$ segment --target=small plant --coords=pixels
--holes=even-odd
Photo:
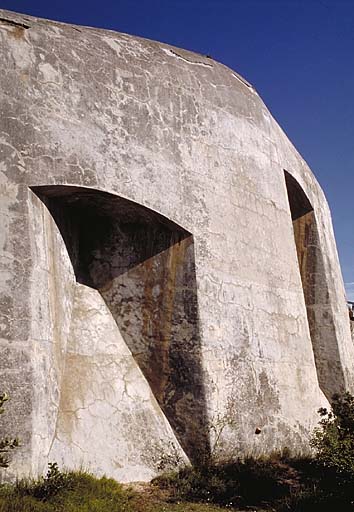
[[[10,438],[6,437],[0,440],[0,468],[8,468],[10,460],[8,456],[9,451],[13,450],[19,446],[19,440],[16,438]],[[9,397],[5,392],[0,395],[0,414],[3,414],[5,412],[4,407],[5,402],[9,401]]]
[[[204,464],[213,464],[220,462],[220,458],[224,458],[223,450],[222,436],[226,428],[236,429],[238,425],[234,406],[228,405],[227,411],[223,414],[218,414],[211,419],[208,426],[209,435],[211,442],[209,460],[204,461]],[[231,453],[229,448],[228,451],[228,462],[238,459],[237,458],[236,448]]]
[[[39,495],[38,497],[45,500],[59,493],[63,489],[68,487],[69,479],[68,475],[60,471],[56,462],[48,463],[48,470],[46,476],[43,481],[38,487]]]
[[[61,492],[61,491],[70,489],[72,483],[70,474],[60,471],[56,462],[48,463],[48,470],[46,476],[40,478],[36,481],[30,480],[22,480],[17,483],[17,490],[19,494],[23,496],[26,495],[31,496],[41,501],[47,501]]]
[[[329,411],[325,408],[318,409],[321,419],[319,423],[320,427],[316,429],[311,444],[315,448],[317,455],[317,459],[324,467],[332,469],[339,474],[346,475],[352,479],[354,476],[354,397],[348,392],[342,395],[334,395],[332,403],[332,410]]]

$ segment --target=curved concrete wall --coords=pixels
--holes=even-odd
[[[2,220],[0,262],[2,387],[12,395],[5,426],[20,436],[22,445],[6,475],[42,472],[50,459],[73,468],[82,464],[98,474],[106,473],[123,481],[148,479],[171,460],[245,453],[257,454],[287,447],[295,451],[307,450],[308,436],[317,421],[316,409],[328,402],[323,394],[353,388],[354,353],[329,210],[324,195],[308,167],[281,130],[251,85],[230,69],[208,58],[163,44],[113,32],[67,25],[0,11],[2,73],[0,77],[1,111],[0,152],[1,216]],[[314,307],[311,336],[300,272],[284,170],[294,178],[308,200],[316,220],[316,253],[322,256],[317,282],[326,292],[319,308]],[[75,203],[86,188],[94,198],[103,193],[132,204],[132,210],[99,210],[89,202],[86,232],[75,223]],[[70,192],[71,206],[58,211],[53,205],[61,185]],[[95,209],[95,245],[83,246],[82,233],[90,232],[90,206]],[[110,217],[109,229],[100,233],[98,219]],[[104,274],[104,284],[95,278],[107,267],[120,270]],[[316,366],[322,369],[320,390]],[[223,430],[216,446],[214,432]],[[81,278],[84,264],[87,280]]]

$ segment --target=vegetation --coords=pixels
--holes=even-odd
[[[106,478],[98,479],[84,472],[61,472],[55,463],[50,464],[46,476],[36,480],[23,480],[14,485],[0,485],[0,512],[197,512],[220,512],[227,509],[271,512],[323,512],[337,510],[341,512],[354,512],[354,397],[348,393],[334,397],[331,412],[321,408],[319,428],[314,433],[312,445],[316,453],[315,458],[291,458],[288,453],[278,454],[256,460],[251,458],[220,464],[213,459],[197,468],[187,467],[160,476],[149,485],[141,485],[133,489]]]
[[[186,467],[156,479],[155,484],[168,491],[171,500],[182,501],[212,502],[224,507],[239,509],[262,507],[267,510],[277,511],[310,512],[332,510],[337,507],[341,512],[354,511],[354,397],[347,392],[342,396],[337,395],[333,397],[332,410],[319,409],[320,418],[319,427],[315,430],[311,445],[315,450],[315,458],[292,458],[287,454],[278,454],[257,460],[250,458],[223,464],[211,463],[198,468]]]
[[[347,392],[343,396],[335,395],[332,402],[332,410],[330,411],[324,408],[320,409],[319,413],[321,417],[320,426],[315,432],[312,443],[317,453],[317,459],[323,466],[331,469],[344,478],[350,480],[354,478],[354,396]]]
[[[14,449],[19,446],[19,442],[17,438],[11,438],[5,437],[7,438],[0,439],[0,468],[4,468],[8,467],[10,460],[8,456],[9,451]],[[0,414],[4,414],[4,404],[9,400],[9,396],[5,393],[1,393],[0,396]]]
[[[48,471],[47,476],[36,481],[21,481],[14,485],[6,485],[0,486],[0,512],[221,512],[222,509],[202,504],[193,504],[167,503],[156,488],[153,492],[150,487],[143,488],[138,492],[120,484],[113,480],[104,477],[99,479],[83,472],[60,472],[56,465],[51,465]]]
[[[73,482],[73,475],[68,472],[61,472],[58,467],[57,463],[49,463],[47,473],[45,477],[41,477],[37,480],[28,480],[24,479],[17,482],[16,487],[16,491],[19,496],[31,496],[35,498],[39,501],[48,501],[64,491],[72,490]]]
[[[299,493],[303,486],[304,474],[308,472],[310,460],[289,460],[285,457],[275,454],[271,457],[259,459],[250,458],[225,464],[213,464],[198,468],[187,467],[177,472],[157,478],[154,483],[162,488],[167,490],[171,500],[181,501],[208,502],[224,507],[244,510],[249,507],[259,510],[281,510],[289,505],[289,497]],[[292,510],[290,507],[283,510]]]
[[[113,480],[105,478],[97,479],[92,476],[82,472],[70,473],[59,473],[56,467],[51,466],[48,471],[47,476],[37,481],[21,481],[13,486],[1,486],[0,491],[0,512],[116,512],[121,511],[130,512],[134,510],[130,504],[131,497],[129,492],[125,491],[122,486]]]

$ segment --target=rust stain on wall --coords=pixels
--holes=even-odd
[[[300,271],[303,287],[305,299],[307,306],[314,303],[314,292],[316,268],[316,245],[314,227],[315,223],[314,212],[311,211],[294,220],[293,222],[294,234]]]

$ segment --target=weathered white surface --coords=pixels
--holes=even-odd
[[[63,375],[65,368],[65,358],[72,314],[75,280],[70,260],[58,229],[53,219],[41,201],[32,193],[29,205],[28,217],[31,230],[31,252],[33,264],[30,285],[31,328],[29,336],[32,343],[32,384],[33,388],[32,395],[33,404],[32,417],[32,451],[34,455],[32,462],[32,470],[34,474],[40,473],[45,469],[55,433],[55,428],[58,414]]]
[[[112,32],[65,25],[2,11],[0,17],[1,74],[0,79],[1,128],[0,132],[1,234],[1,343],[2,387],[12,395],[7,421],[10,428],[20,436],[24,444],[8,474],[42,471],[49,456],[74,467],[84,463],[98,473],[106,472],[123,480],[148,479],[153,473],[145,458],[152,445],[166,439],[177,442],[162,413],[178,418],[177,433],[184,443],[190,434],[194,405],[207,434],[218,415],[226,424],[219,449],[221,455],[236,451],[258,453],[286,446],[296,451],[306,449],[309,435],[317,420],[316,410],[327,402],[319,387],[293,233],[284,169],[297,180],[313,208],[317,225],[323,295],[327,302],[316,310],[318,365],[329,373],[326,393],[353,387],[354,356],[341,277],[329,210],[324,196],[312,173],[268,112],[255,90],[229,69],[205,57],[159,43]],[[141,364],[146,380],[135,365],[107,309],[110,292],[100,289],[106,302],[101,302],[94,281],[90,290],[76,283],[72,261],[80,257],[79,230],[63,228],[71,218],[63,209],[54,224],[52,208],[47,209],[29,187],[60,184],[104,191],[130,200],[164,216],[165,222],[172,222],[194,236],[193,255],[182,261],[178,253],[179,241],[169,246],[166,258],[153,251],[143,263],[146,268],[140,275],[139,259],[112,277],[122,298],[121,285],[141,275],[148,296],[143,296],[144,323],[138,316],[131,331],[132,312],[124,316],[115,310],[115,321],[127,320],[125,343],[132,331],[141,337],[133,342],[148,348],[149,356]],[[169,288],[175,282],[178,300],[163,308],[163,335],[153,350],[154,300],[165,300],[161,288],[150,287],[149,257],[160,269],[152,275],[161,280],[161,262]],[[102,245],[98,237],[87,267],[92,274],[93,260],[116,267],[113,241]],[[185,293],[182,274],[196,280],[197,302],[193,300],[193,316],[188,309],[195,288]],[[149,390],[153,377],[162,381],[158,407]],[[151,375],[145,362],[155,357],[162,374]],[[188,344],[196,340],[197,347],[184,346],[180,326],[186,329]],[[114,423],[113,417],[125,418],[124,428]],[[70,243],[73,251],[69,259],[67,252]],[[122,236],[124,250],[130,245]],[[199,390],[194,392],[192,375]],[[177,274],[174,267],[187,269]],[[116,228],[122,230],[123,217]]]
[[[80,466],[100,475],[108,474],[122,482],[136,480],[137,474],[141,480],[150,480],[156,473],[156,463],[160,463],[166,449],[178,455],[180,460],[187,460],[176,439],[170,426],[161,412],[148,384],[126,345],[103,299],[97,291],[77,283],[72,324],[66,356],[65,371],[61,389],[61,401],[52,448],[48,459],[57,461],[67,467]]]

